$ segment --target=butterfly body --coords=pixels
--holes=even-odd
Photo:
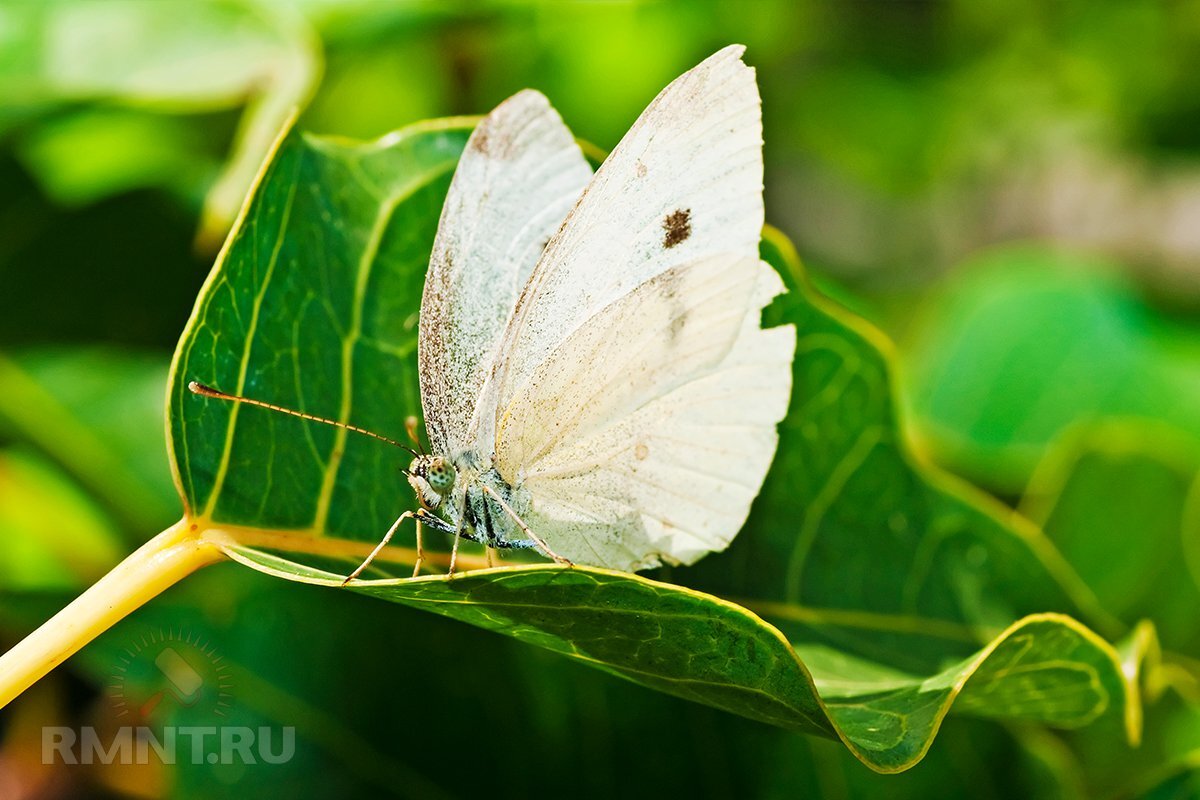
[[[522,537],[522,531],[511,513],[505,509],[498,497],[517,515],[528,513],[531,503],[529,491],[509,485],[491,463],[476,451],[467,450],[453,458],[435,455],[421,455],[414,460],[408,471],[408,480],[423,507],[444,514],[445,518],[425,515],[421,518],[432,527],[451,533],[457,532],[464,537],[490,547],[506,549],[528,549],[538,546],[533,539]]]

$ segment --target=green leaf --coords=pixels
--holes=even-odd
[[[1115,649],[1063,612],[1112,623],[1037,530],[968,489],[916,462],[907,451],[895,419],[882,336],[824,301],[805,285],[787,243],[770,233],[763,254],[787,274],[794,290],[768,312],[772,322],[792,322],[800,335],[794,397],[775,465],[745,531],[729,551],[662,580],[596,569],[533,565],[471,570],[452,577],[394,578],[411,553],[393,548],[376,561],[377,580],[355,582],[351,590],[460,619],[552,650],[641,684],[793,730],[840,738],[865,764],[883,773],[904,770],[923,757],[947,711],[1076,727],[1103,718],[1135,732],[1131,697]],[[374,143],[360,144],[288,132],[280,141],[200,298],[177,352],[169,389],[169,425],[174,461],[192,524],[242,564],[288,579],[333,587],[411,501],[398,470],[407,459],[378,443],[253,407],[240,407],[188,393],[191,380],[403,437],[405,416],[420,413],[415,368],[415,325],[423,277],[444,194],[470,122],[450,121],[414,126]]]
[[[196,195],[213,180],[221,165],[217,159],[207,154],[194,124],[184,119],[122,109],[86,109],[38,124],[23,140],[19,150],[23,161],[38,179],[42,189],[61,206],[85,205],[119,193],[149,186],[169,187],[179,196]],[[95,152],[103,152],[104,158],[95,158]]]
[[[1112,420],[1078,427],[1056,444],[1036,472],[1021,507],[1034,519],[1042,522],[1047,533],[1107,607],[1130,624],[1141,620],[1120,647],[1128,672],[1146,687],[1145,732],[1141,746],[1134,752],[1093,731],[1080,731],[1069,738],[1091,796],[1172,796],[1167,789],[1197,780],[1197,755],[1200,751],[1200,706],[1196,689],[1200,684],[1200,637],[1195,620],[1200,600],[1200,447],[1177,430],[1163,424],[1132,420]]]
[[[355,145],[294,133],[283,138],[261,178],[260,184],[203,291],[176,354],[170,388],[170,440],[186,506],[192,516],[268,528],[288,528],[369,539],[385,529],[407,505],[403,454],[374,442],[264,410],[197,398],[186,389],[191,380],[327,417],[353,419],[357,425],[403,440],[405,416],[421,412],[414,368],[417,307],[440,206],[470,127],[452,123],[412,128],[374,144]]]
[[[960,267],[960,275],[928,303],[905,347],[909,398],[917,426],[938,461],[1005,491],[1020,492],[1052,442],[1079,420],[1118,416],[1154,419],[1200,438],[1200,339],[1190,327],[1171,323],[1153,311],[1113,265],[1091,258],[1024,246],[994,251]]]
[[[1116,420],[1077,428],[1055,446],[1038,470],[1021,504],[1022,510],[1045,528],[1046,533],[1106,607],[1130,626],[1142,619],[1152,619],[1164,646],[1200,659],[1200,633],[1196,625],[1195,609],[1200,608],[1200,447],[1172,427],[1142,421]]]
[[[802,736],[646,689],[503,636],[481,636],[478,630],[420,610],[382,604],[366,596],[282,581],[231,565],[201,572],[101,637],[72,660],[76,668],[104,686],[112,684],[113,666],[130,645],[174,629],[212,645],[227,666],[233,703],[222,725],[296,726],[297,756],[284,765],[180,764],[172,783],[182,797],[213,797],[233,780],[255,798],[293,797],[299,785],[311,796],[417,796],[488,794],[497,797],[543,797],[584,772],[590,776],[584,796],[605,797],[633,784],[648,792],[659,785],[683,796],[882,796],[901,798],[967,797],[982,781],[998,796],[1035,797],[1024,786],[1029,765],[1019,750],[1039,732],[1025,727],[1017,741],[1004,727],[965,718],[950,719],[936,746],[918,768],[899,775],[879,775],[868,770],[839,742]],[[489,730],[489,759],[508,765],[528,763],[528,742],[538,742],[537,769],[514,768],[499,785],[491,771],[461,771],[461,752],[453,748],[428,748],[428,742],[459,739],[465,719]],[[211,711],[178,707],[167,725],[211,725]],[[165,688],[161,673],[139,690],[148,696]],[[843,795],[829,792],[830,775],[850,789]],[[394,724],[419,712],[420,726]],[[645,747],[650,729],[660,731],[654,748]],[[464,672],[465,665],[487,665],[484,673]],[[973,771],[954,768],[963,763],[979,764]],[[398,655],[398,646],[418,656]]]

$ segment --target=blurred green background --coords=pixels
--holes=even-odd
[[[767,218],[793,239],[816,284],[893,336],[912,440],[925,454],[1047,525],[1072,502],[1094,515],[1090,536],[1058,543],[1118,615],[1153,619],[1183,662],[1200,656],[1196,585],[1200,571],[1200,454],[1200,22],[1200,3],[979,0],[880,2],[283,2],[0,0],[0,646],[5,649],[179,513],[162,439],[162,390],[171,351],[249,182],[273,136],[295,106],[303,129],[368,139],[426,117],[482,113],[527,85],[546,93],[577,136],[610,149],[649,100],[671,79],[726,43],[744,42],[764,99]],[[1195,796],[1200,789],[1187,765],[1200,746],[1196,681],[1181,672],[1148,713],[1147,743],[1134,754],[1102,739],[951,719],[926,760],[903,776],[872,775],[834,743],[804,739],[625,684],[447,620],[218,566],[169,591],[0,713],[0,797],[217,797],[234,788],[250,797],[553,795],[828,796]],[[297,758],[278,766],[43,766],[39,730],[45,724],[114,726],[113,667],[142,636],[183,630],[217,650],[231,665],[236,724],[297,726]]]

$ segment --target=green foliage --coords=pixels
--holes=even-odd
[[[275,131],[293,110],[308,99],[319,73],[319,55],[308,24],[286,5],[225,0],[193,4],[169,4],[119,0],[102,3],[56,0],[52,2],[8,4],[0,21],[0,38],[6,56],[0,58],[0,134],[48,116],[46,126],[34,127],[20,150],[49,192],[65,203],[83,203],[124,190],[144,186],[167,186],[195,200],[215,177],[207,198],[208,236],[219,236],[227,228]],[[229,163],[169,117],[132,113],[128,110],[200,113],[248,106]],[[111,107],[56,117],[61,109],[88,102]],[[106,158],[94,158],[97,147],[103,147]]]
[[[1200,653],[1200,636],[1194,612],[1200,605],[1200,448],[1173,428],[1144,422],[1116,420],[1076,430],[1057,446],[1038,472],[1022,502],[1022,511],[1039,524],[1108,610],[1131,625],[1141,619],[1154,619],[1163,646],[1180,653]]]
[[[919,318],[905,348],[910,378],[910,402],[919,427],[939,459],[998,488],[1019,492],[1053,439],[1078,420],[1118,416],[1156,420],[1195,436],[1200,435],[1200,344],[1193,330],[1156,315],[1109,263],[1034,247],[1000,249],[964,265],[960,274],[927,303],[928,313]]]
[[[1139,619],[1153,620],[1153,627],[1142,622],[1138,636],[1147,655],[1143,672],[1147,701],[1144,743],[1133,753],[1096,732],[1082,731],[1069,737],[1076,770],[1086,779],[1090,796],[1187,796],[1186,787],[1195,783],[1200,755],[1200,716],[1197,712],[1196,658],[1200,655],[1195,609],[1200,606],[1200,577],[1195,556],[1200,539],[1200,449],[1169,427],[1142,421],[1114,420],[1077,429],[1059,443],[1039,468],[1021,507],[1038,522],[1108,609],[1131,623]],[[1155,626],[1162,645],[1153,640]]]
[[[772,310],[774,321],[795,324],[799,338],[794,397],[776,464],[744,534],[730,551],[676,576],[683,584],[733,599],[739,606],[684,586],[599,570],[538,565],[411,579],[384,578],[354,585],[357,590],[494,629],[658,689],[799,731],[840,737],[862,761],[880,771],[900,771],[920,760],[950,707],[975,715],[1076,727],[1106,717],[1121,726],[1134,707],[1114,650],[1070,617],[1034,612],[1059,611],[1103,618],[1034,531],[1013,528],[979,497],[911,461],[897,433],[885,360],[871,330],[821,301],[800,279],[785,242],[774,236],[763,252],[793,278],[793,292]],[[209,282],[180,344],[171,380],[169,416],[175,462],[191,516],[202,527],[285,529],[311,536],[376,538],[410,502],[398,488],[396,451],[267,411],[191,395],[189,380],[369,427],[399,439],[405,415],[419,413],[413,353],[421,280],[444,192],[467,128],[453,123],[421,125],[368,145],[348,144],[291,132],[281,141]],[[228,550],[235,559],[280,577],[335,586],[353,562],[305,564],[234,542]]]
[[[1200,673],[1196,619],[1200,466],[1184,434],[1197,435],[1194,213],[1199,29],[1189,4],[954,0],[945,4],[767,0],[753,4],[512,2],[430,3],[228,0],[198,4],[57,0],[0,5],[0,650],[64,606],[97,571],[179,516],[162,440],[162,382],[170,347],[261,157],[293,104],[305,129],[369,138],[413,120],[482,111],[527,85],[545,91],[579,135],[610,146],[664,82],[729,40],[747,43],[764,97],[768,218],[794,237],[819,287],[896,335],[910,426],[889,402],[890,350],[878,335],[796,281],[772,316],[810,336],[777,464],[748,526],[730,550],[697,566],[604,586],[647,621],[668,601],[713,610],[701,620],[778,659],[757,674],[829,713],[817,726],[853,731],[852,746],[884,743],[873,763],[900,763],[932,735],[944,702],[952,709],[922,762],[899,775],[868,771],[845,742],[781,729],[582,666],[575,641],[627,672],[621,639],[640,630],[607,606],[585,611],[612,641],[564,628],[567,612],[510,608],[494,583],[523,580],[522,595],[581,594],[613,576],[576,571],[562,588],[546,566],[413,581],[390,559],[354,592],[307,585],[234,565],[214,567],[177,586],[79,653],[1,713],[0,756],[7,776],[46,776],[36,745],[44,724],[112,725],[106,693],[123,652],[142,638],[183,629],[212,643],[233,668],[233,724],[297,726],[298,754],[288,765],[178,765],[134,773],[98,766],[49,772],[58,793],[187,797],[464,796],[583,796],[792,797],[1197,797]],[[227,521],[270,512],[281,525],[318,519],[315,465],[338,447],[331,432],[244,408],[219,506]],[[1005,639],[1007,625],[1046,611],[1070,614],[1111,640],[1142,700],[1069,732],[1015,719],[1024,703],[1005,652],[1029,633],[1041,647],[1076,648],[1078,667],[1107,648],[1059,617],[1038,617]],[[365,550],[411,498],[398,470],[408,458],[349,437],[316,545],[352,538]],[[362,254],[375,208],[337,175],[350,161],[389,157],[347,142],[311,139],[292,153],[319,179],[353,191],[296,201],[353,229],[344,236],[327,225],[294,252]],[[351,416],[396,436],[417,405],[406,328],[392,357],[358,354],[358,366],[379,362],[379,384],[355,369]],[[280,363],[254,392],[337,416],[336,359],[320,326],[304,330],[304,391]],[[363,328],[414,315],[430,233],[426,220],[386,250],[403,313],[364,307]],[[263,569],[325,584],[355,561],[243,546],[233,553]],[[1011,500],[1016,513],[926,468],[924,454]],[[1087,690],[1033,714],[1057,725],[1091,702]],[[221,441],[229,411],[213,405],[197,431]],[[202,710],[178,708],[161,723],[212,725]],[[308,268],[288,277],[300,295],[325,292]],[[1143,742],[1131,749],[1120,727],[1144,712]],[[780,241],[767,237],[768,258],[798,276]],[[202,198],[213,202],[202,247],[193,249]],[[1033,238],[1037,243],[974,256],[995,241]],[[211,307],[235,317],[247,299],[230,296]],[[514,634],[493,637],[429,609]],[[680,693],[729,706],[728,698],[690,687]],[[195,494],[211,491],[216,475],[196,475]],[[270,472],[258,446],[284,455]],[[350,267],[328,270],[342,293]],[[972,673],[952,704],[946,686]],[[425,218],[406,201],[395,219]],[[736,688],[757,678],[724,671]],[[791,650],[814,679],[800,681]],[[900,719],[913,729],[888,739]]]
[[[123,548],[112,523],[87,495],[39,455],[20,448],[0,450],[0,584],[18,590],[41,589],[51,586],[79,588],[97,578],[119,561]]]
[[[146,530],[160,529],[178,517],[178,507],[169,473],[164,470],[166,459],[158,418],[165,372],[159,358],[103,348],[79,349],[36,349],[12,357],[0,352],[0,432],[37,446],[91,492],[97,502],[134,534],[129,539],[140,540]]]

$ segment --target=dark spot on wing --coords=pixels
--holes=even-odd
[[[663,221],[664,237],[663,244],[665,248],[671,248],[681,243],[690,237],[691,233],[690,214],[690,209],[678,209],[665,217]]]

